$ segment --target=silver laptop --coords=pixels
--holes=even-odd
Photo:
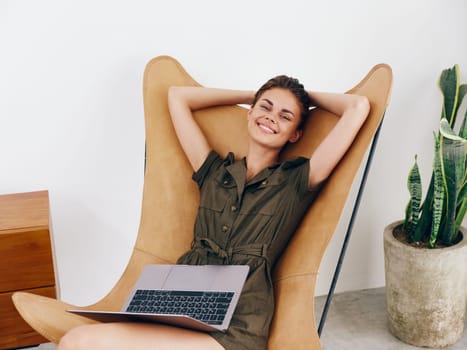
[[[138,280],[122,308],[120,312],[71,309],[67,311],[103,322],[134,321],[159,322],[204,331],[225,331],[229,325],[249,270],[249,266],[245,265],[156,265],[145,266]]]

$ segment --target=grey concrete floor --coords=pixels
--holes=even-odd
[[[403,350],[426,349],[409,345],[402,342],[393,336],[388,330],[386,311],[385,291],[384,288],[377,288],[336,294],[333,298],[323,330],[321,338],[322,345],[324,350]],[[446,350],[467,350],[467,330],[465,330],[463,337],[454,345],[442,349]],[[315,311],[318,324],[325,301],[326,296],[320,296],[315,299]]]
[[[339,293],[334,296],[330,307],[323,331],[321,339],[323,350],[403,350],[426,349],[412,346],[401,342],[389,333],[387,325],[385,303],[385,297],[384,288],[373,289]],[[444,348],[443,350],[467,350],[467,329],[460,341],[454,345]],[[325,295],[315,298],[317,325],[325,302]],[[57,348],[52,344],[43,344],[38,347],[27,348],[37,350],[54,350]]]

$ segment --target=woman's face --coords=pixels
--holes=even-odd
[[[280,150],[287,142],[295,142],[300,138],[302,131],[297,129],[300,123],[301,115],[301,109],[299,103],[296,98],[290,91],[280,88],[272,88],[264,92],[253,107],[248,111],[248,128],[250,137],[253,141],[269,148],[276,148]]]

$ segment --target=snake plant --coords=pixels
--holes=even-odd
[[[439,78],[438,85],[443,95],[443,105],[440,124],[438,133],[434,133],[434,154],[432,178],[425,198],[422,204],[422,190],[421,179],[417,163],[417,156],[415,156],[415,163],[410,170],[408,178],[408,187],[410,194],[410,198],[406,207],[404,227],[410,242],[425,242],[432,249],[437,243],[449,246],[459,242],[461,233],[458,231],[466,215],[467,207],[467,110],[463,112],[463,120],[457,134],[454,130],[456,126],[456,117],[462,114],[459,109],[462,105],[462,101],[467,92],[467,84],[459,84],[459,65],[452,66],[454,67],[443,70]]]

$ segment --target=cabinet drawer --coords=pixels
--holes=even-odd
[[[47,340],[32,329],[21,317],[14,306],[11,297],[13,293],[0,293],[0,349],[5,349],[16,348],[48,342]],[[25,290],[32,293],[55,298],[55,287],[51,287]]]
[[[3,232],[0,236],[0,293],[41,287],[54,285],[54,273],[50,238],[48,229],[28,229],[23,231],[19,230],[12,232]]]

